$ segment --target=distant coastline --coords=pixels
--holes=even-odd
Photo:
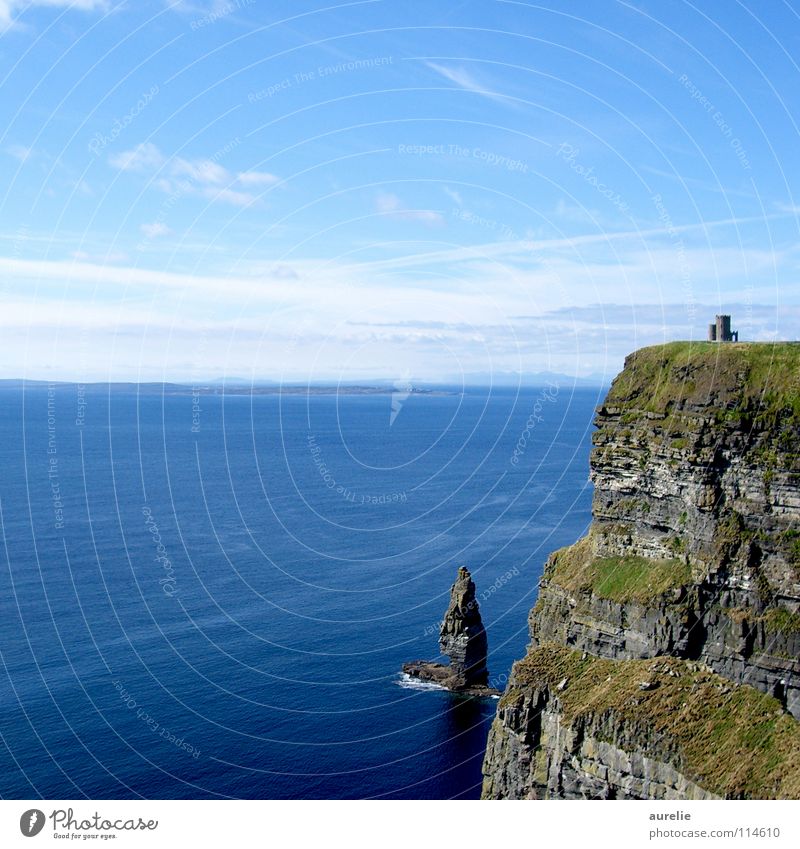
[[[463,382],[418,380],[412,379],[400,385],[395,381],[387,379],[340,384],[324,381],[309,383],[286,382],[282,383],[266,379],[249,381],[241,378],[189,381],[95,381],[0,378],[0,390],[45,389],[50,387],[79,388],[84,392],[135,391],[141,393],[171,395],[271,395],[316,396],[337,395],[392,396],[400,393],[406,396],[452,396],[471,391],[538,391],[546,384],[555,384],[565,390],[606,389],[611,379],[598,375],[586,378],[545,372],[526,375],[523,383],[504,374],[495,379],[481,375]]]
[[[52,387],[80,387],[82,391],[106,392],[113,391],[137,391],[141,393],[175,396],[192,395],[296,395],[392,395],[402,391],[403,395],[448,396],[459,394],[455,388],[413,388],[400,390],[390,386],[348,385],[314,385],[246,384],[236,383],[231,385],[210,383],[188,384],[176,383],[96,382],[21,380],[0,380],[0,390],[45,389]]]

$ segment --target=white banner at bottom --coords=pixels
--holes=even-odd
[[[339,845],[354,849],[401,849],[455,845],[491,845],[499,841],[518,840],[520,846],[590,846],[594,849],[640,849],[644,847],[776,847],[800,847],[800,802],[778,801],[651,802],[595,801],[455,802],[417,801],[59,801],[0,801],[0,847],[87,843],[125,847],[235,847]]]

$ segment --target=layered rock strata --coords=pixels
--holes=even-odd
[[[616,798],[798,797],[800,789],[800,583],[800,344],[674,344],[641,350],[630,356],[596,415],[590,466],[594,489],[592,525],[587,537],[549,557],[530,621],[531,646],[527,658],[516,664],[491,732],[484,766],[486,798]],[[713,758],[712,739],[736,770]],[[758,758],[768,750],[772,774]],[[594,679],[603,670],[609,686]]]
[[[498,692],[488,686],[488,673],[486,664],[488,644],[475,593],[475,586],[468,569],[460,566],[455,583],[451,587],[449,605],[440,627],[439,642],[441,653],[449,658],[449,665],[431,661],[416,661],[403,664],[403,672],[421,680],[441,685],[451,690],[471,695],[490,695]]]

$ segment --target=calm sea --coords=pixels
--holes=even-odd
[[[592,414],[601,390],[476,390],[429,395],[215,396],[62,386],[0,390],[0,514],[3,545],[0,572],[0,796],[14,798],[214,798],[442,798],[479,796],[481,759],[496,701],[465,699],[404,683],[398,672],[403,661],[438,656],[437,630],[458,565],[466,564],[473,573],[489,638],[491,680],[499,689],[527,643],[526,620],[547,553],[576,539],[589,524],[591,491],[587,478]]]

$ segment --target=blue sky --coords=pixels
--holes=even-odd
[[[797,338],[800,327],[798,219],[800,4],[782,2],[476,2],[334,2],[227,0],[221,2],[0,0],[0,95],[2,99],[0,241],[0,376],[63,379],[203,380],[224,375],[290,380],[390,378],[451,381],[550,370],[578,375],[613,374],[636,347],[676,338],[702,338],[715,311],[731,312],[743,339]]]

